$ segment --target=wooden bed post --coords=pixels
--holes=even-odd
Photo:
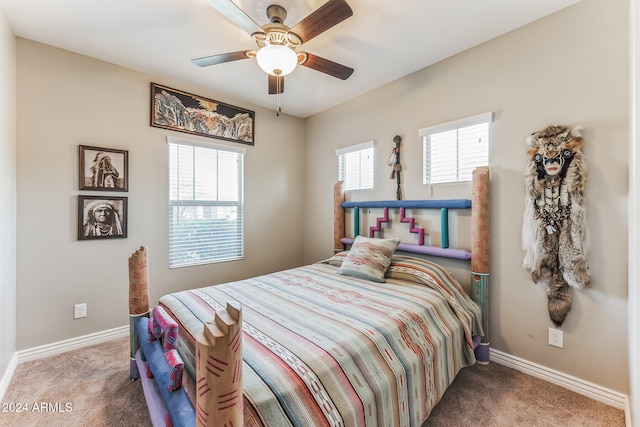
[[[203,336],[197,339],[196,370],[196,425],[212,427],[219,426],[244,426],[242,370],[243,366],[242,351],[242,310],[240,304],[236,301],[227,303],[226,309],[216,312],[214,321],[205,324]]]
[[[345,235],[345,217],[344,210],[341,205],[344,201],[343,181],[339,181],[334,186],[334,254],[344,250],[344,244],[340,241]]]
[[[487,364],[489,360],[489,336],[488,313],[489,306],[488,295],[490,264],[490,223],[489,208],[490,204],[489,197],[489,167],[481,167],[474,170],[473,175],[472,204],[472,242],[471,269],[474,299],[481,308],[483,329],[485,334],[476,352],[477,363]]]
[[[132,379],[139,379],[139,373],[135,358],[140,345],[136,334],[134,328],[136,320],[142,317],[148,317],[149,313],[149,291],[148,287],[149,283],[148,266],[148,248],[142,245],[138,250],[134,252],[128,260],[129,278],[129,314],[130,336],[130,375]]]

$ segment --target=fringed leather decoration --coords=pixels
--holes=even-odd
[[[548,307],[550,318],[556,326],[561,326],[571,308],[571,288],[580,289],[590,284],[589,270],[586,253],[587,237],[586,210],[584,192],[587,179],[587,166],[582,151],[583,142],[579,127],[559,126],[549,126],[527,137],[529,160],[526,167],[525,178],[525,208],[522,235],[522,244],[524,252],[523,267],[530,272],[533,282],[547,284]]]

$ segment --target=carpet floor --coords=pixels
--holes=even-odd
[[[129,338],[121,338],[100,344],[37,360],[19,364],[0,407],[0,426],[39,427],[58,426],[73,427],[77,426],[142,427],[151,426],[140,383],[129,379]],[[562,388],[495,363],[486,366],[478,365],[463,369],[440,401],[423,427],[454,427],[482,425],[490,427],[541,426],[624,427],[625,421],[624,412]]]

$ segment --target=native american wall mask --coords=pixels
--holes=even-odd
[[[522,244],[524,252],[523,267],[530,272],[532,282],[546,284],[547,290],[549,316],[556,326],[561,326],[571,307],[571,288],[580,289],[590,284],[589,270],[586,253],[587,237],[586,210],[584,194],[587,172],[587,166],[582,151],[583,142],[579,127],[559,126],[548,126],[527,138],[529,160],[525,172],[525,208],[522,233]]]

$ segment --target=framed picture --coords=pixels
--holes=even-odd
[[[112,191],[128,191],[128,151],[115,149],[79,145],[79,190]]]
[[[102,239],[123,238],[127,237],[127,197],[112,197],[90,196],[78,195],[78,240],[89,240]]]
[[[151,126],[197,135],[220,139],[254,146],[255,112],[236,107],[217,101],[163,86],[155,83],[151,83]]]

